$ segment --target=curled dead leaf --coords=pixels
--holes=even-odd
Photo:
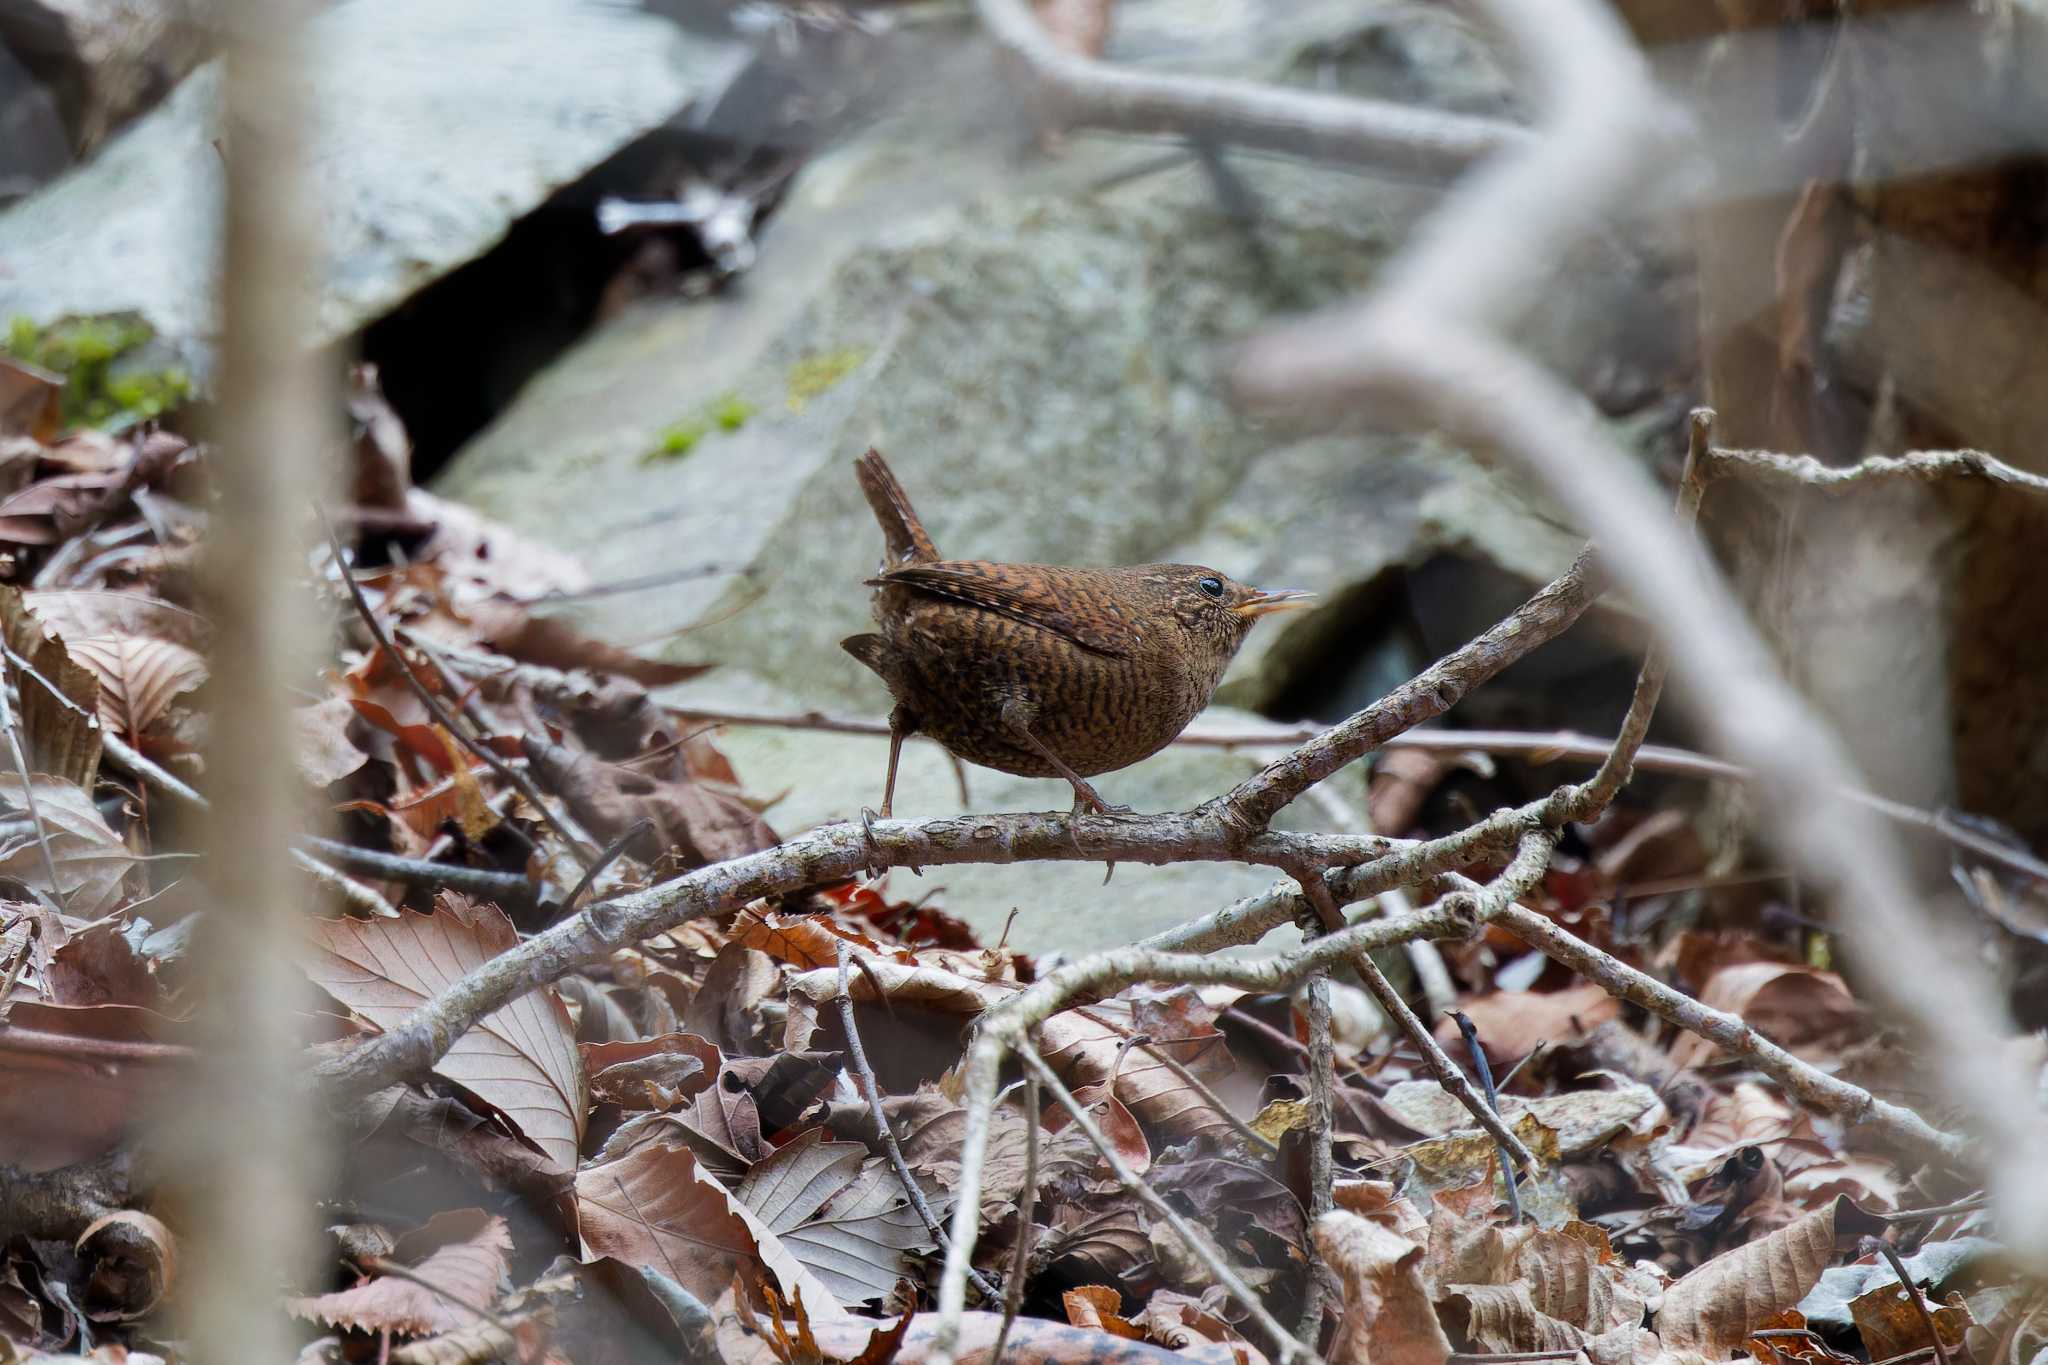
[[[145,1212],[123,1209],[94,1219],[76,1238],[73,1251],[93,1258],[93,1270],[86,1290],[84,1306],[88,1316],[99,1322],[131,1322],[153,1312],[170,1292],[176,1279],[176,1239],[167,1225]]]

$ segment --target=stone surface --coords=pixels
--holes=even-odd
[[[664,21],[595,0],[349,0],[314,19],[307,47],[318,55],[315,134],[308,181],[326,190],[327,268],[320,281],[318,342],[343,337],[499,239],[512,221],[716,82],[737,49],[684,35]],[[87,163],[0,215],[0,318],[23,314],[40,323],[66,315],[135,311],[175,343],[211,335],[222,155],[215,145],[216,62],[192,74],[167,100]]]

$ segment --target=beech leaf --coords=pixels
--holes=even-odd
[[[380,1030],[391,1029],[459,977],[518,943],[517,931],[502,910],[445,892],[431,915],[405,909],[398,919],[321,921],[311,927],[317,952],[307,971],[315,984]],[[459,1037],[433,1069],[502,1113],[561,1173],[575,1168],[586,1115],[587,1083],[566,1009],[552,990],[537,990],[520,996]]]

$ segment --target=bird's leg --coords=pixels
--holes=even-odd
[[[899,703],[893,708],[889,719],[890,733],[890,745],[885,782],[885,791],[879,818],[890,818],[901,750],[904,738],[918,729],[918,717]]]
[[[1001,715],[1005,728],[1051,765],[1059,775],[1069,782],[1075,793],[1074,812],[1079,813],[1088,810],[1104,814],[1125,815],[1134,813],[1130,807],[1114,805],[1104,800],[1098,792],[1034,734],[1030,727],[1036,711],[1035,705],[1021,698],[1011,697],[1003,703]]]
[[[918,729],[918,718],[899,703],[892,711],[890,718],[890,749],[885,780],[885,790],[879,818],[886,819],[891,817],[894,790],[903,738]],[[876,815],[864,807],[861,811],[864,841],[869,860],[867,869],[871,877],[876,876],[881,865],[880,851],[874,837],[873,824]],[[921,869],[912,864],[911,871],[921,876]]]

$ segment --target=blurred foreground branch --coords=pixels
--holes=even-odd
[[[1929,950],[1944,940],[1922,914],[1897,845],[1844,790],[1859,785],[1838,740],[1782,677],[1718,573],[1697,546],[1664,533],[1650,480],[1556,377],[1496,335],[1551,278],[1552,263],[1603,215],[1624,206],[1655,159],[1671,155],[1674,128],[1641,60],[1606,10],[1578,0],[1489,0],[1485,10],[1508,35],[1548,113],[1548,134],[1535,151],[1476,176],[1452,195],[1445,211],[1389,269],[1383,290],[1317,318],[1276,328],[1249,345],[1238,369],[1243,392],[1262,403],[1376,410],[1435,427],[1528,473],[1613,556],[1613,573],[1639,600],[1705,730],[1735,759],[1755,769],[1774,842],[1855,910],[1864,928],[1848,945],[1875,984],[1932,1045],[1930,1072],[1990,1139],[2010,1233],[2030,1258],[2048,1257],[2048,1177],[2027,1087],[1999,1045],[2010,1028],[1981,964]]]
[[[1528,130],[1496,120],[1236,80],[1137,71],[1079,56],[1057,47],[1022,0],[975,0],[984,25],[1026,75],[1033,100],[1047,125],[1173,135],[1438,179],[1450,178],[1494,152],[1527,145]]]
[[[290,706],[297,684],[315,673],[312,622],[291,590],[304,574],[303,512],[329,441],[324,415],[337,407],[323,390],[321,360],[308,349],[318,223],[304,149],[309,90],[299,32],[308,8],[294,0],[223,0],[216,10],[226,54],[221,90],[226,189],[214,517],[232,532],[211,538],[205,558],[207,600],[218,629],[211,665],[215,710],[206,757],[210,794],[205,881],[215,907],[208,915],[203,981],[195,987],[204,1062],[177,1121],[172,1174],[189,1214],[191,1275],[183,1298],[193,1360],[291,1360],[299,1346],[277,1302],[277,1285],[295,1280],[311,1249],[318,1142],[312,1116],[297,1098],[304,1065],[295,1045],[303,895],[289,849],[305,823],[306,792],[293,766],[275,761],[293,745]]]

